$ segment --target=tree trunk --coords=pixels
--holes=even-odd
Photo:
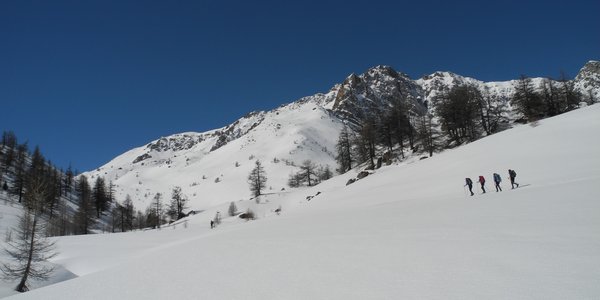
[[[16,288],[16,291],[20,292],[24,292],[28,291],[28,288],[26,284],[31,268],[31,264],[33,256],[33,252],[35,247],[35,238],[37,222],[37,214],[34,214],[34,218],[31,230],[30,242],[26,268],[25,269],[23,276],[19,284]]]

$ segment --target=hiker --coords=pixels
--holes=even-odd
[[[510,169],[508,171],[511,183],[512,189],[514,189],[516,184],[517,188],[519,187],[519,184],[515,182],[516,174],[516,172],[514,170]]]
[[[495,173],[493,173],[493,178],[495,183],[496,191],[499,192],[497,191],[502,191],[501,187],[500,186],[501,178],[499,174]]]
[[[484,177],[480,175],[479,178],[479,183],[481,184],[481,188],[484,194],[485,193],[486,193],[484,185],[485,185],[485,179]]]
[[[464,185],[469,187],[469,190],[471,194],[472,197],[474,194],[472,190],[473,183],[471,179],[469,178],[464,179],[466,180],[466,185]]]

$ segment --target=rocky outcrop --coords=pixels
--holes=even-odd
[[[412,80],[405,74],[397,72],[388,66],[377,66],[360,75],[352,74],[346,78],[343,83],[334,87],[335,96],[332,110],[351,125],[358,125],[367,118],[378,116],[389,109],[394,101],[402,101],[404,104],[412,113],[419,114],[423,113],[425,109],[425,105],[422,100],[422,89],[416,82]]]

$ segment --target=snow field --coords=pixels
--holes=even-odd
[[[15,296],[14,299],[248,299],[592,299],[600,297],[600,143],[597,137],[600,130],[600,105],[595,105],[542,121],[536,126],[520,126],[425,160],[381,168],[374,174],[345,187],[346,180],[356,174],[341,175],[312,188],[266,196],[264,204],[241,200],[239,208],[250,205],[261,211],[262,218],[249,222],[227,217],[219,228],[210,231],[207,224],[217,209],[225,216],[228,202],[191,217],[187,229],[180,223],[174,228],[120,234],[62,237],[58,241],[62,254],[53,260],[81,277]],[[478,184],[473,185],[476,196],[466,196],[463,186],[465,176],[474,179],[479,175],[486,176],[488,193],[480,195]],[[495,193],[491,177],[495,171],[503,176],[503,192]],[[516,170],[520,188],[511,190],[507,172],[509,168]],[[284,210],[279,217],[270,212],[281,203]],[[322,193],[307,202],[306,196]]]

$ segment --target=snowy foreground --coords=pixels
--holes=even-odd
[[[225,206],[208,210],[172,227],[142,232],[65,237],[58,240],[61,254],[52,261],[80,277],[21,294],[9,299],[591,299],[600,297],[600,104],[539,122],[538,126],[520,126],[426,160],[379,169],[376,173],[349,186],[344,184],[352,174],[339,176],[313,188],[291,193],[269,195],[264,200],[266,204],[239,202],[240,209],[252,204],[259,211],[260,220],[246,222],[227,217],[219,228],[209,230],[208,221],[217,209],[225,211]],[[476,184],[476,196],[467,196],[462,186],[465,176],[474,179],[479,175],[486,175],[488,193],[482,195]],[[492,172],[502,173],[504,192],[495,193],[491,182]],[[507,176],[508,168],[515,168],[520,188],[511,191]],[[278,216],[270,211],[281,204],[284,212]],[[306,196],[315,194],[322,193],[307,202]]]

